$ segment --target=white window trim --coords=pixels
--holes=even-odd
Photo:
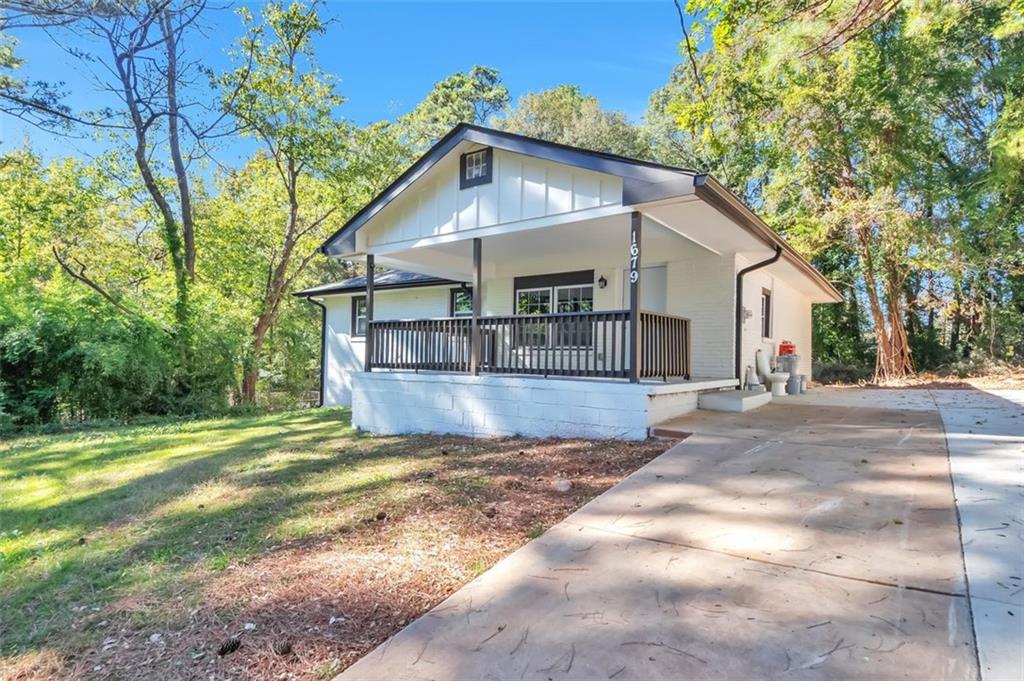
[[[359,301],[361,298],[365,312],[366,308],[367,302],[365,294],[360,296],[354,296],[352,303],[353,308],[352,317],[352,327],[350,330],[350,336],[357,338],[365,338],[368,327],[367,314],[358,315]],[[364,320],[364,325],[366,328],[363,333],[359,333],[359,319]]]
[[[763,341],[771,341],[774,336],[774,324],[775,320],[774,309],[774,291],[767,287],[762,287],[760,295],[761,310],[760,329]],[[765,293],[768,293],[768,310],[767,329],[770,335],[764,336],[765,326]]]

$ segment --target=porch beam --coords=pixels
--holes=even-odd
[[[366,315],[367,325],[364,349],[365,353],[364,360],[364,371],[368,372],[372,372],[372,363],[374,344],[374,337],[369,326],[374,317],[374,254],[366,254]]]
[[[482,238],[474,238],[472,242],[473,265],[471,302],[472,306],[471,327],[471,347],[470,368],[472,375],[479,375],[481,354],[481,341],[479,321],[481,315],[482,289]]]
[[[629,331],[630,344],[629,353],[629,382],[638,383],[641,374],[639,365],[641,356],[640,347],[641,338],[640,329],[640,290],[642,214],[638,211],[633,211],[631,215],[629,255],[630,314]]]

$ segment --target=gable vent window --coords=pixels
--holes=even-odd
[[[491,182],[493,167],[493,148],[487,148],[470,152],[460,156],[460,190]]]

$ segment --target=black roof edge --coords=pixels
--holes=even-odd
[[[466,283],[457,280],[443,279],[435,279],[406,282],[400,282],[388,284],[375,284],[375,291],[394,289],[406,289],[439,286],[456,286]],[[301,291],[292,293],[293,297],[306,298],[329,295],[356,293],[367,290],[365,284],[354,286],[341,286],[312,291],[313,290]]]
[[[578,166],[597,172],[622,175],[622,171],[631,167],[636,169],[631,175],[637,180],[640,188],[634,191],[637,197],[628,196],[630,192],[624,186],[624,204],[629,197],[636,202],[658,198],[648,189],[657,186],[668,188],[673,184],[664,177],[651,177],[651,171],[662,171],[699,176],[695,171],[603,152],[588,150],[563,144],[466,123],[459,123],[417,160],[393,182],[322,243],[317,250],[328,256],[332,242],[351,234],[398,196],[404,189],[428,170],[442,157],[463,141],[486,144],[514,152]],[[354,249],[354,242],[348,248]]]
[[[457,145],[458,141],[451,141],[463,129],[466,124],[459,124],[450,131],[418,159],[397,178],[366,205],[354,214],[350,219],[323,242],[317,249],[321,254],[328,254],[328,245],[340,237],[353,225],[357,226],[364,223],[384,206],[380,204],[381,199],[387,195],[394,193],[395,195],[428,168],[427,163],[428,159],[434,156],[441,157]],[[384,203],[390,202],[392,197]]]

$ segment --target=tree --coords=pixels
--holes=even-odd
[[[169,410],[172,405],[197,405],[174,394],[172,339],[165,322],[134,302],[159,297],[174,284],[157,263],[165,251],[158,234],[152,232],[120,184],[97,166],[67,159],[44,165],[34,153],[21,149],[0,157],[0,383],[7,384],[0,394],[0,411],[8,412],[11,426],[56,420],[120,416],[146,411],[153,413]],[[216,357],[208,357],[208,365],[216,365]]]
[[[459,123],[484,124],[493,116],[504,110],[509,101],[508,89],[501,81],[498,71],[490,67],[474,66],[467,72],[457,72],[436,83],[426,97],[410,112],[399,118],[396,127],[402,142],[414,152],[421,152],[442,137]]]
[[[196,88],[201,65],[185,59],[183,45],[188,33],[194,29],[206,7],[206,0],[112,0],[100,4],[73,0],[11,0],[0,23],[0,29],[29,28],[88,40],[88,50],[61,40],[89,77],[120,103],[118,108],[76,112],[60,102],[61,87],[46,83],[27,84],[10,76],[0,79],[0,105],[5,113],[21,117],[49,131],[85,129],[103,131],[128,145],[145,194],[157,213],[175,282],[174,329],[182,365],[188,365],[191,356],[189,290],[195,278],[196,254],[191,163],[206,154],[206,142],[224,131],[219,131],[220,117],[201,122],[193,112],[210,112],[200,97],[185,96]],[[0,49],[1,67],[18,67],[9,47]],[[172,181],[167,183],[164,168],[169,168]],[[94,281],[94,288],[102,294],[101,287]],[[165,154],[163,164],[155,160]]]
[[[250,347],[243,367],[242,398],[248,402],[255,402],[262,350],[267,335],[280,314],[282,303],[317,253],[315,247],[343,203],[342,197],[325,197],[323,178],[336,170],[351,132],[348,124],[335,118],[334,109],[344,101],[335,91],[334,79],[316,68],[312,42],[326,30],[315,9],[296,2],[286,7],[280,2],[271,2],[263,8],[261,23],[255,23],[246,10],[241,11],[248,30],[235,55],[244,63],[220,78],[225,110],[237,119],[243,133],[262,142],[263,154],[252,161],[244,176],[248,182],[256,179],[253,174],[274,178],[283,200],[281,210],[270,213],[277,217],[279,243],[266,257],[266,276],[252,329]],[[255,183],[233,191],[265,190],[265,183]]]
[[[4,21],[0,18],[0,112],[28,121],[39,127],[45,127],[49,125],[65,126],[70,122],[71,114],[69,109],[60,103],[61,93],[54,85],[42,81],[27,82],[19,77],[17,72],[24,63],[14,52],[18,42],[12,37],[3,34]]]
[[[876,345],[876,378],[898,378],[913,370],[907,326],[918,305],[907,296],[914,272],[928,272],[958,258],[956,248],[967,222],[981,224],[963,208],[976,201],[960,188],[981,186],[969,180],[988,174],[987,164],[977,152],[990,136],[1003,96],[989,98],[977,81],[997,75],[1000,47],[993,43],[994,27],[1001,24],[1004,14],[993,4],[980,11],[956,6],[940,11],[914,6],[844,2],[807,5],[781,0],[757,7],[725,0],[699,0],[688,6],[701,17],[689,27],[682,43],[687,66],[676,71],[669,110],[676,114],[679,129],[709,162],[710,166],[811,257],[844,240],[856,255]],[[693,49],[706,36],[713,36],[714,48],[700,55]]]
[[[577,85],[560,85],[552,89],[523,95],[512,110],[502,119],[495,121],[502,129],[555,142],[637,158],[651,158],[652,152],[649,138],[644,129],[630,123],[623,113],[602,109],[596,97],[583,94]]]

